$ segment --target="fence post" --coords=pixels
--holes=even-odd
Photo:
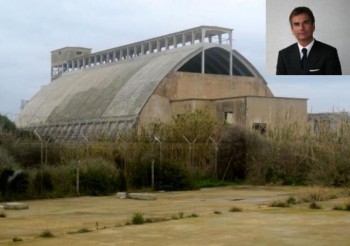
[[[218,146],[222,139],[221,137],[218,141],[217,141],[211,137],[208,138],[212,141],[212,142],[214,146],[215,156],[214,168],[213,179],[217,180],[218,176],[217,165],[218,167],[218,154],[219,148]]]
[[[89,156],[88,150],[89,144],[88,146],[89,141],[87,137],[82,133],[80,133],[80,136],[82,136],[86,144],[86,158],[90,157]]]
[[[197,138],[195,138],[192,142],[188,140],[184,135],[183,137],[189,145],[189,168],[192,168],[193,151],[194,146],[197,140]]]
[[[151,165],[151,178],[152,190],[156,189],[155,188],[155,181],[154,166],[154,161],[155,161],[153,158]]]
[[[77,163],[76,178],[76,193],[79,197],[80,193],[80,161],[79,159]]]
[[[123,159],[123,165],[124,171],[123,169],[125,181],[125,192],[128,193],[128,181],[127,164],[127,153],[129,152],[128,149],[129,147],[127,141],[125,140],[118,134],[116,138],[115,143],[118,144],[119,142],[120,147],[124,154],[122,155]]]
[[[154,135],[154,141],[157,141],[159,144],[160,151],[159,156],[160,161],[159,174],[159,187],[161,187],[162,175],[162,165],[163,161],[162,148],[162,143],[160,139],[161,138],[156,135]],[[154,163],[153,164],[154,166]]]
[[[43,187],[43,140],[40,135],[39,135],[35,129],[34,128],[34,133],[39,140],[40,140],[41,146],[41,157],[40,172],[40,194],[42,193]]]
[[[52,139],[49,137],[45,142],[45,165],[47,165],[47,164],[48,152],[47,154],[48,142]]]

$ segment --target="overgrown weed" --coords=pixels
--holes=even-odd
[[[312,209],[322,209],[322,206],[315,201],[314,201],[310,203],[309,208]]]
[[[239,212],[243,211],[243,209],[239,207],[235,206],[234,206],[230,208],[229,211],[230,212]]]
[[[12,242],[20,242],[24,240],[19,237],[16,236],[12,238]]]
[[[277,200],[275,201],[274,201],[268,206],[273,207],[281,207],[283,208],[290,207],[290,205],[287,201]]]
[[[46,230],[42,232],[39,236],[43,238],[51,238],[55,237],[53,233],[49,230]]]

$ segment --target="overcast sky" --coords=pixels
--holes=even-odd
[[[40,90],[41,86],[50,83],[50,51],[67,46],[78,46],[92,48],[92,52],[98,51],[202,25],[220,26],[234,29],[233,34],[233,48],[238,50],[242,54],[260,71],[267,81],[275,96],[308,98],[308,111],[317,112],[350,110],[350,101],[348,96],[350,89],[350,76],[337,77],[329,76],[312,78],[303,76],[295,77],[286,76],[278,77],[267,74],[265,62],[265,19],[266,5],[265,0],[97,0],[2,0],[0,10],[0,114],[4,114],[13,119],[20,111],[20,103],[22,99],[30,99]]]

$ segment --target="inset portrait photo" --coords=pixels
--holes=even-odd
[[[348,12],[350,9],[350,1],[346,0],[286,0],[282,1],[278,0],[266,0],[266,62],[268,73],[279,75],[346,75],[350,74],[350,46],[348,41],[350,36],[350,16]]]

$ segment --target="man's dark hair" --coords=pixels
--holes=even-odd
[[[302,14],[307,14],[310,18],[312,23],[316,22],[315,21],[315,19],[312,11],[307,7],[296,7],[291,13],[289,17],[290,24],[292,27],[292,18],[295,16]]]

